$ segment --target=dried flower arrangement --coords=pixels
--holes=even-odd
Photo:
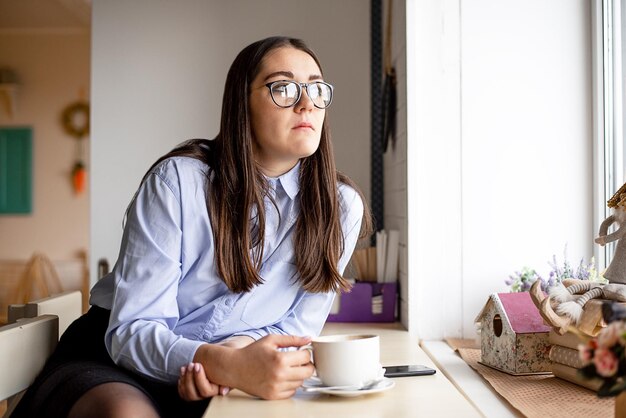
[[[574,269],[567,259],[566,251],[564,251],[564,259],[562,264],[559,264],[556,255],[553,255],[552,260],[547,263],[551,268],[547,278],[542,277],[536,270],[528,267],[523,267],[520,271],[516,271],[507,278],[505,282],[510,288],[510,292],[521,292],[528,291],[536,280],[540,281],[542,290],[547,292],[549,288],[555,286],[566,279],[574,279],[595,281],[601,283],[609,282],[596,270],[594,257],[591,257],[590,261],[586,262],[584,256],[580,261],[577,267]]]

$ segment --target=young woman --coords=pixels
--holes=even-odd
[[[207,406],[208,398],[236,388],[265,399],[288,398],[314,372],[306,351],[287,350],[307,344],[312,336],[319,333],[328,314],[336,290],[349,288],[342,275],[362,230],[370,230],[369,213],[353,182],[336,171],[325,110],[332,103],[333,87],[323,80],[321,67],[314,53],[300,40],[274,36],[254,43],[240,52],[230,68],[225,85],[220,131],[215,140],[190,140],[158,160],[147,173],[129,207],[119,257],[113,271],[98,282],[91,292],[91,309],[67,330],[50,360],[19,406],[15,416],[81,417],[116,416],[200,416]]]

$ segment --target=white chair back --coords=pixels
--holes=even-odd
[[[41,299],[30,302],[24,305],[10,305],[8,309],[8,322],[12,323],[21,318],[32,318],[47,314],[56,315],[59,319],[59,328],[58,335],[60,337],[70,324],[82,314],[82,295],[80,291],[69,291]]]
[[[0,368],[2,375],[0,382],[0,400],[4,400],[19,393],[28,387],[43,367],[46,361],[53,351],[58,341],[58,317],[54,315],[45,315],[34,318],[28,318],[0,327]],[[7,415],[12,411],[10,405]]]

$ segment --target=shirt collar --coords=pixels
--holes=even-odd
[[[276,178],[268,178],[268,179],[272,185],[276,185],[280,183],[283,189],[292,201],[295,198],[299,191],[300,160],[292,169],[287,172]]]

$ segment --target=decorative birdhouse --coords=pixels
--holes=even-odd
[[[481,344],[481,363],[513,375],[540,374],[551,372],[551,362],[549,358],[550,345],[548,338],[550,328],[545,324],[536,307],[533,303],[528,292],[517,293],[496,293],[492,294],[475,320],[479,324]]]

